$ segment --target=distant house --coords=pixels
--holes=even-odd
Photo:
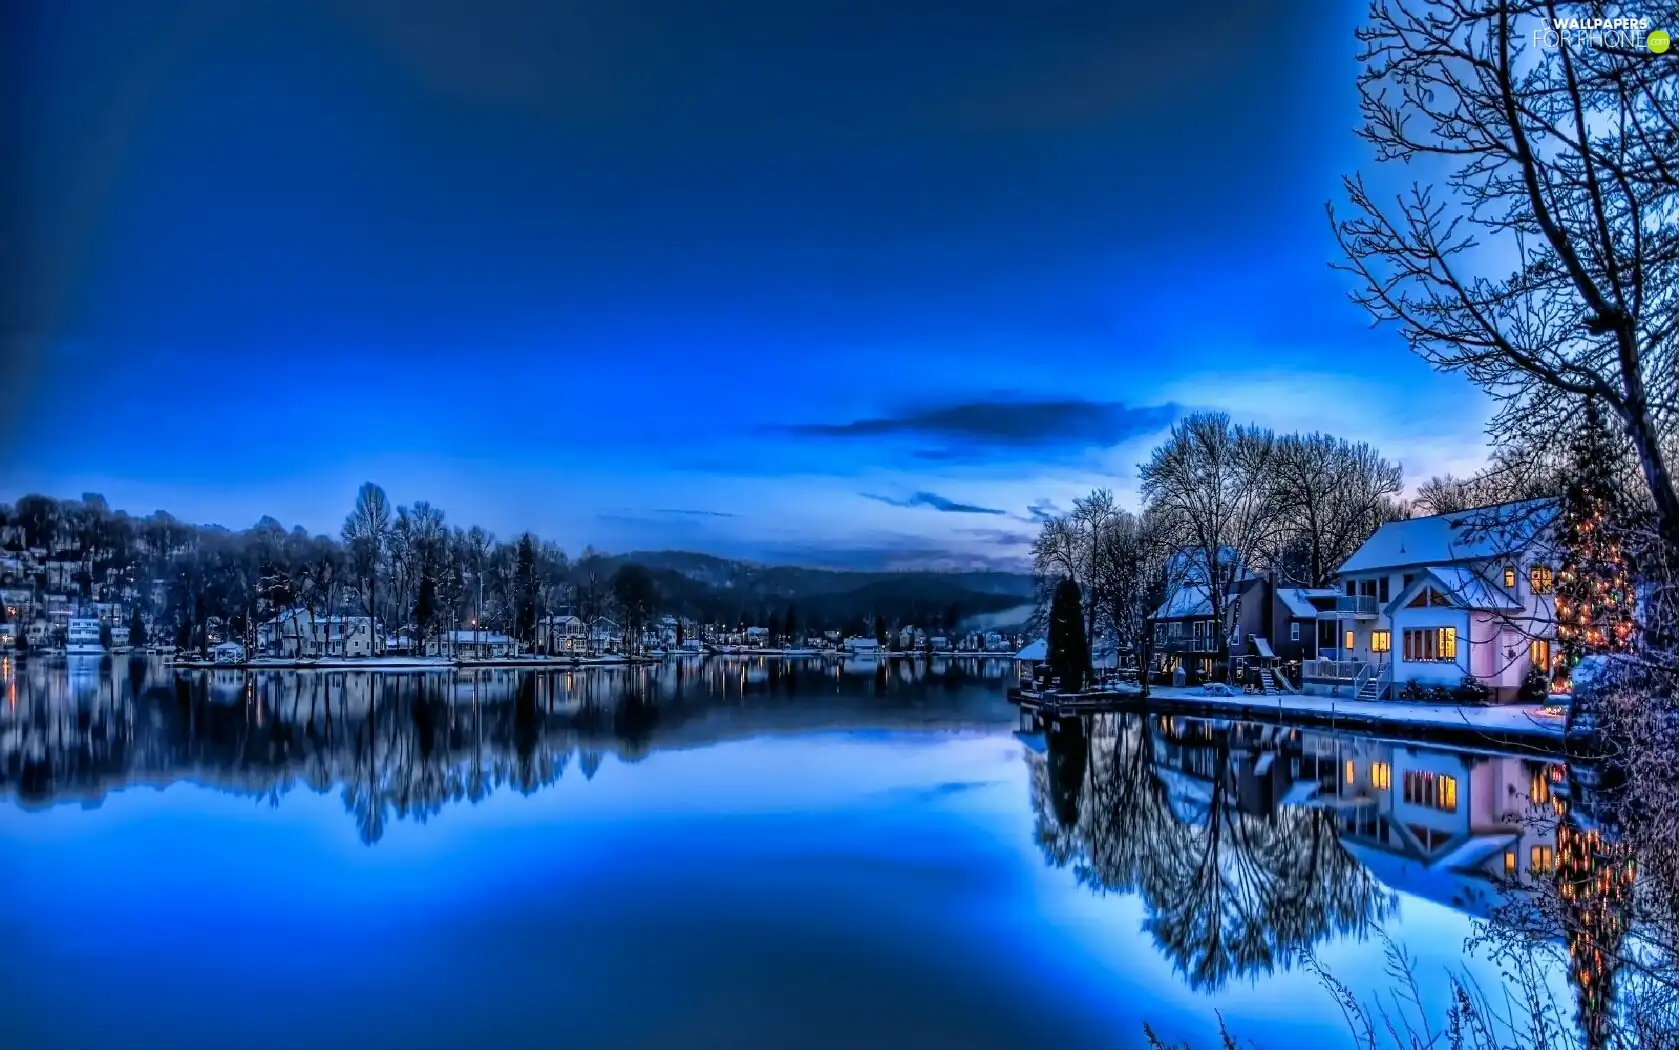
[[[951,644],[948,638],[944,636],[934,636],[927,640],[928,645],[933,651],[943,652],[951,650]]]
[[[623,631],[617,623],[609,618],[602,616],[589,623],[588,636],[590,651],[597,653],[617,652],[623,644]]]
[[[237,642],[223,642],[212,647],[210,655],[214,662],[224,664],[240,663],[244,662],[246,655],[245,647]]]
[[[257,627],[257,648],[266,655],[289,658],[328,656],[371,656],[374,651],[374,629],[372,619],[366,616],[315,616],[309,609],[299,608],[286,611]]]
[[[536,643],[538,651],[552,655],[585,654],[589,647],[589,629],[585,621],[574,615],[547,615],[538,620]]]
[[[762,648],[768,646],[770,639],[770,633],[767,627],[753,626],[748,626],[745,632],[745,645]]]
[[[843,647],[846,652],[855,655],[875,655],[879,653],[881,647],[875,638],[867,637],[849,637],[844,640]]]
[[[18,624],[7,622],[0,622],[0,649],[13,649],[17,647],[20,630]]]
[[[514,639],[504,634],[480,628],[444,632],[427,641],[426,654],[430,656],[454,656],[471,659],[500,659],[513,655],[515,651]]]

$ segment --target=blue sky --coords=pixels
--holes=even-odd
[[[456,521],[616,550],[670,546],[828,564],[978,564],[1016,558],[1037,514],[1097,484],[1135,491],[1135,467],[1177,414],[1210,406],[1281,429],[1320,429],[1376,443],[1418,480],[1479,462],[1487,402],[1460,378],[1437,376],[1349,303],[1322,206],[1369,156],[1355,139],[1354,30],[1361,6],[1024,4],[1003,15],[1005,5],[584,3],[62,3],[37,0],[8,7],[10,67],[26,89],[11,138],[22,144],[14,205],[0,216],[19,293],[0,305],[10,376],[0,400],[0,497],[101,491],[118,507],[244,527],[261,515],[335,532],[361,480],[378,480],[398,503],[428,498]]]

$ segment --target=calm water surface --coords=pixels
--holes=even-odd
[[[1412,954],[1430,996],[1444,995],[1444,972],[1465,967],[1493,987],[1498,973],[1464,955],[1464,942],[1507,862],[1521,875],[1549,844],[1504,818],[1562,782],[1548,759],[1396,745],[1361,737],[1156,717],[1116,716],[1024,738],[1002,693],[1008,665],[953,660],[885,667],[729,659],[629,671],[181,672],[137,661],[0,663],[0,1005],[9,1044],[21,1047],[935,1047],[1140,1046],[1146,1020],[1164,1037],[1216,1046],[1216,1008],[1235,1032],[1266,1046],[1343,1045],[1341,1013],[1298,959],[1306,949],[1362,995],[1384,987],[1382,932]]]

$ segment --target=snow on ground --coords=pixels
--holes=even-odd
[[[1414,725],[1464,727],[1507,733],[1523,733],[1561,738],[1564,730],[1564,706],[1531,704],[1484,706],[1465,706],[1394,701],[1364,701],[1324,696],[1281,694],[1274,695],[1240,694],[1228,696],[1211,695],[1199,687],[1151,687],[1151,698],[1182,700],[1210,706],[1276,710],[1280,715],[1303,714],[1323,717],[1343,716]]]

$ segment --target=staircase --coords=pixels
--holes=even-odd
[[[1356,699],[1364,701],[1375,701],[1380,699],[1383,690],[1383,686],[1379,678],[1373,675],[1365,679],[1360,685],[1356,693]]]
[[[1276,676],[1270,667],[1262,667],[1259,673],[1259,680],[1263,692],[1267,695],[1274,695],[1280,692]]]

